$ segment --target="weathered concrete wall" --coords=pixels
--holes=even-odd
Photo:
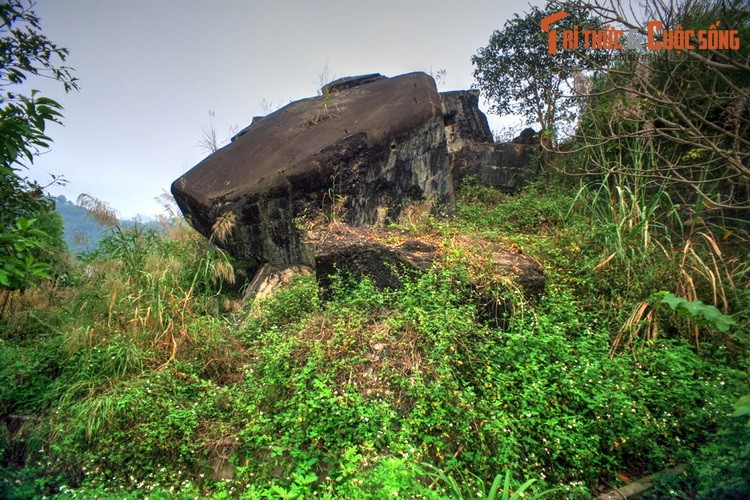
[[[450,156],[454,180],[458,186],[466,178],[470,177],[480,184],[494,187],[507,191],[516,191],[535,179],[539,171],[534,165],[532,156],[537,147],[531,145],[509,143],[499,143],[495,144],[470,144]]]
[[[479,91],[475,90],[461,91],[444,92],[440,94],[448,149],[448,153],[455,153],[469,144],[476,143],[493,143],[493,137],[486,117],[479,108]]]
[[[237,258],[258,260],[279,266],[314,263],[313,251],[305,245],[295,221],[299,216],[316,211],[335,202],[342,202],[341,218],[354,225],[373,224],[377,219],[379,209],[385,209],[389,217],[396,219],[404,205],[427,198],[443,211],[451,212],[454,202],[453,182],[449,167],[441,101],[432,78],[422,72],[391,78],[369,75],[363,79],[351,78],[339,85],[332,84],[318,97],[297,101],[255,122],[226,146],[204,160],[173,183],[172,191],[180,208],[197,230],[208,237],[216,220],[229,210],[236,215],[236,225],[230,237],[220,244]]]
[[[536,177],[537,172],[532,163],[532,154],[535,149],[533,130],[527,129],[511,143],[494,143],[491,131],[486,117],[479,108],[479,91],[470,90],[440,93],[446,134],[446,139],[454,182],[458,184],[469,176],[481,184],[491,186],[508,191],[518,190]]]

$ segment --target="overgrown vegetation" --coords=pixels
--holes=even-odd
[[[455,218],[414,217],[389,229],[440,243],[445,265],[417,276],[403,277],[400,290],[378,290],[371,281],[338,276],[324,295],[313,277],[305,277],[252,307],[244,303],[241,285],[252,273],[213,245],[232,231],[235,221],[222,218],[207,241],[172,213],[163,218],[163,231],[121,226],[105,203],[83,195],[78,202],[112,228],[96,249],[73,263],[64,256],[59,221],[44,218],[45,210],[14,216],[0,228],[0,294],[0,497],[153,498],[308,498],[521,498],[584,498],[676,464],[686,464],[686,473],[663,479],[653,495],[689,498],[741,498],[750,494],[748,403],[750,331],[750,270],[746,231],[736,219],[707,214],[706,196],[688,197],[679,182],[654,182],[651,176],[665,150],[685,155],[682,145],[613,130],[609,96],[582,108],[581,135],[559,146],[567,153],[546,156],[543,178],[520,193],[509,194],[467,182],[459,193]],[[472,295],[472,282],[492,274],[457,241],[477,241],[529,254],[540,261],[548,278],[545,295],[532,306],[503,283],[494,287],[513,313],[500,322],[487,322]],[[20,183],[12,154],[2,172]],[[16,208],[29,189],[13,190]],[[595,85],[613,85],[600,73]]]
[[[661,335],[631,341],[612,357],[611,348],[629,310],[665,286],[664,276],[679,271],[679,260],[638,261],[642,271],[637,286],[625,266],[597,265],[608,249],[603,224],[595,221],[572,189],[544,183],[512,197],[483,187],[468,186],[460,197],[458,218],[429,224],[431,234],[441,236],[449,250],[454,234],[469,233],[537,255],[544,263],[550,280],[546,295],[536,307],[519,310],[503,331],[482,321],[467,291],[468,274],[454,248],[455,264],[412,280],[399,290],[378,290],[368,281],[336,280],[330,299],[322,300],[315,279],[305,277],[260,305],[250,317],[234,312],[238,296],[225,258],[181,222],[173,221],[166,236],[126,230],[112,234],[63,287],[51,284],[13,296],[2,325],[3,495],[22,497],[54,492],[94,498],[144,494],[270,497],[326,496],[340,498],[397,496],[436,498],[489,494],[497,474],[496,496],[519,488],[553,497],[581,496],[677,463],[703,460],[721,446],[722,430],[714,444],[710,435],[729,423],[733,404],[747,389],[747,305],[730,302],[731,321],[712,309],[698,322],[700,349],[695,344],[689,320],[665,306],[651,322],[660,324]],[[741,465],[742,453],[725,465],[732,471]],[[511,490],[499,488],[508,472]],[[657,296],[669,305],[672,295]]]

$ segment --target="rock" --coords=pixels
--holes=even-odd
[[[452,244],[459,249],[465,266],[474,285],[474,295],[480,319],[505,329],[508,320],[518,306],[533,305],[543,296],[546,285],[546,280],[542,265],[535,259],[525,254],[519,248],[505,248],[496,243],[468,235],[464,236],[453,236]]]
[[[339,79],[323,87],[320,96],[296,101],[265,117],[254,117],[252,124],[234,136],[230,144],[214,153],[174,182],[171,189],[179,206],[192,225],[239,260],[253,260],[263,264],[250,285],[245,300],[267,297],[288,284],[295,276],[309,274],[315,269],[321,285],[330,286],[331,276],[339,271],[358,279],[369,275],[378,288],[397,288],[403,276],[423,272],[448,262],[439,245],[429,236],[402,240],[380,230],[390,221],[413,223],[436,208],[449,214],[454,204],[454,182],[471,175],[482,183],[509,190],[521,188],[536,173],[528,167],[535,135],[532,129],[521,132],[518,143],[494,144],[486,117],[480,110],[477,91],[437,92],[432,78],[422,72],[388,78],[376,73]],[[506,292],[515,286],[530,302],[543,293],[545,281],[541,266],[528,256],[479,241],[460,241],[463,251],[469,253],[475,269],[477,302],[497,320],[512,304]],[[474,252],[475,247],[484,249],[481,257]]]
[[[453,184],[449,167],[441,101],[432,78],[422,72],[390,78],[369,75],[332,82],[322,96],[296,101],[258,121],[238,134],[231,143],[208,157],[173,183],[172,192],[184,215],[198,231],[208,237],[217,219],[229,211],[236,215],[232,234],[220,245],[236,258],[269,263],[279,267],[297,264],[313,266],[315,249],[304,243],[299,223],[304,216],[335,208],[340,219],[354,226],[372,225],[380,216],[395,221],[405,205],[426,199],[445,212],[451,212],[454,203]]]
[[[503,282],[512,287],[518,287],[527,301],[534,302],[543,295],[546,284],[543,268],[538,261],[517,248],[503,248],[499,244],[472,236],[464,235],[455,235],[452,240],[452,244],[457,247],[464,256],[469,275],[474,277],[480,284],[480,288],[496,288],[496,284]],[[485,285],[481,285],[481,280],[488,280]]]
[[[455,153],[470,144],[479,143],[494,143],[493,136],[486,116],[479,108],[479,91],[474,89],[469,91],[460,91],[444,92],[440,94],[443,117],[446,133],[448,152]]]
[[[496,249],[492,254],[492,262],[510,276],[515,284],[523,291],[523,294],[526,299],[533,302],[539,299],[543,295],[546,284],[546,279],[541,265],[534,259],[522,253],[512,251],[505,249]]]
[[[479,108],[479,91],[454,91],[440,94],[452,175],[455,185],[459,185],[466,177],[471,177],[480,184],[494,187],[507,191],[516,191],[535,178],[538,172],[531,164],[531,155],[536,139],[536,132],[530,128],[525,129],[512,143],[495,143],[486,117]]]
[[[318,280],[323,288],[330,286],[332,276],[338,273],[353,276],[357,281],[368,275],[377,288],[399,288],[402,275],[415,275],[437,266],[446,266],[448,261],[443,249],[429,236],[411,237],[402,241],[394,240],[394,234],[372,229],[356,228],[342,224],[333,224],[310,234],[310,241],[316,248],[315,260]],[[502,248],[494,244],[465,237],[455,236],[453,242],[465,256],[470,278],[475,280],[475,295],[480,306],[488,311],[492,318],[499,318],[509,306],[508,288],[517,288],[525,300],[533,302],[543,295],[546,282],[542,266],[534,259],[520,252]]]
[[[315,274],[311,268],[301,265],[293,265],[280,269],[269,264],[264,264],[259,269],[246,289],[243,300],[247,303],[268,298],[272,296],[277,292],[289,286],[296,277],[303,276],[311,276]]]
[[[386,78],[382,75],[378,73],[357,76],[345,77],[335,80],[325,85],[320,89],[322,94],[326,94],[344,90],[369,83]]]
[[[527,128],[522,130],[520,134],[510,142],[517,144],[533,145],[539,143],[539,138],[536,131],[532,128]]]
[[[597,496],[594,500],[616,500],[639,499],[644,498],[644,493],[657,484],[666,476],[672,479],[676,476],[681,476],[686,475],[686,467],[682,463],[676,466],[645,477],[602,495]]]
[[[237,139],[243,135],[254,126],[261,120],[265,117],[259,116],[255,116],[252,120],[251,124],[246,127],[238,132],[232,137],[230,142],[234,142]]]
[[[454,180],[456,185],[460,185],[463,180],[470,177],[480,184],[493,187],[510,192],[517,191],[535,179],[538,174],[538,170],[531,160],[535,147],[530,145],[511,143],[483,144],[470,143],[466,146],[451,156],[451,163]]]
[[[386,233],[365,229],[359,229],[341,224],[332,224],[311,237],[316,247],[315,264],[319,283],[324,289],[330,286],[332,276],[339,272],[359,280],[368,275],[378,289],[390,288],[397,289],[401,286],[400,276],[430,269],[439,256],[438,248],[427,242],[416,240],[408,240],[398,244],[388,244],[384,243]]]

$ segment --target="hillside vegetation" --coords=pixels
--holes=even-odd
[[[717,259],[706,240],[686,254],[633,240],[620,256],[609,258],[614,226],[591,215],[591,204],[574,189],[547,179],[514,196],[474,185],[463,188],[454,220],[427,218],[392,231],[431,235],[451,250],[454,236],[467,234],[529,253],[542,261],[548,276],[547,294],[534,308],[508,290],[500,291],[516,303],[506,330],[488,325],[478,313],[459,254],[448,270],[423,274],[396,291],[377,291],[367,279],[356,284],[340,276],[330,298],[323,299],[314,278],[304,278],[258,306],[242,309],[234,271],[226,256],[175,218],[165,234],[126,232],[106,238],[84,272],[72,266],[64,279],[10,295],[0,326],[3,496],[20,498],[54,492],[88,498],[143,496],[282,497],[384,498],[390,496],[439,498],[488,494],[494,476],[510,473],[512,490],[533,479],[529,492],[555,488],[550,497],[581,497],[678,463],[690,463],[688,475],[674,479],[685,492],[720,487],[725,480],[746,481],[748,426],[729,416],[736,400],[747,391],[748,307],[746,250]],[[731,318],[700,302],[674,313],[668,300],[654,292],[674,290],[675,277],[687,274],[702,297],[725,295]],[[710,282],[697,267],[701,262],[734,279],[734,285]],[[672,240],[675,249],[689,243]]]

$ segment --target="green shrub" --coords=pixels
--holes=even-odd
[[[697,478],[696,490],[699,498],[734,498],[738,499],[750,497],[750,427],[743,422],[733,421],[721,430],[711,444],[703,448],[692,465],[692,472]]]
[[[571,206],[573,199],[566,191],[556,186],[532,185],[515,194],[508,194],[493,188],[469,183],[461,188],[457,208],[458,224],[467,223],[473,228],[481,230],[489,230],[500,233],[515,233],[534,234],[547,231],[562,224]]]

